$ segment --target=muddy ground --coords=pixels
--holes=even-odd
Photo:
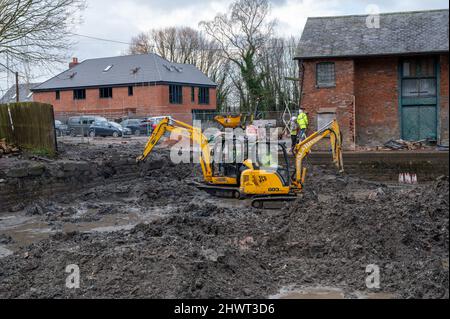
[[[190,185],[191,181],[198,178],[199,168],[192,165],[171,165],[167,152],[159,150],[153,155],[135,178],[119,182],[109,181],[94,187],[35,200],[16,212],[0,211],[0,298],[275,298],[304,296],[312,292],[322,291],[332,297],[357,298],[448,298],[449,274],[449,178],[443,177],[428,185],[402,186],[362,180],[355,176],[338,176],[333,172],[315,168],[308,176],[307,189],[302,198],[280,210],[265,211],[248,208],[249,202],[213,198]],[[86,147],[67,145],[61,151],[61,157],[82,160],[96,160],[114,149],[133,157],[139,153],[139,143],[111,147],[107,145]],[[66,265],[79,265],[81,277],[79,290],[66,289]],[[380,289],[368,289],[366,283],[368,264],[380,267]]]

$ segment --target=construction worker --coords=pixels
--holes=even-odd
[[[300,108],[300,113],[297,119],[297,122],[300,130],[299,135],[299,140],[300,142],[306,139],[307,137],[307,135],[306,135],[309,124],[309,120],[304,108]]]
[[[297,117],[293,116],[289,124],[289,128],[291,137],[292,145],[292,151],[297,143],[297,139],[299,132],[299,128],[297,120]]]

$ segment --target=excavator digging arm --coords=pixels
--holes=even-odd
[[[149,139],[141,156],[137,158],[138,163],[144,161],[151,153],[156,145],[164,135],[167,132],[176,132],[188,138],[196,145],[200,147],[200,162],[205,182],[212,182],[211,154],[208,141],[199,128],[195,128],[183,122],[167,118],[165,117],[155,129]]]
[[[303,187],[306,176],[306,169],[303,165],[303,159],[310,154],[312,147],[325,137],[330,137],[330,141],[333,159],[333,161],[340,172],[344,172],[342,148],[342,137],[339,125],[336,119],[334,120],[320,130],[316,132],[303,141],[296,145],[294,152],[295,153],[296,171],[293,183],[294,187],[300,191]]]

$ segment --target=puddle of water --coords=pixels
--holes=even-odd
[[[13,251],[10,250],[3,246],[0,246],[0,258],[4,258],[9,256],[13,254]]]
[[[94,228],[87,232],[92,233],[96,232],[103,233],[107,233],[119,231],[125,231],[133,229],[136,225],[137,224],[128,224],[130,225],[116,226],[112,226],[100,227]]]
[[[95,210],[90,210],[80,205],[77,213],[71,217],[75,222],[55,223],[56,228],[50,228],[49,223],[41,220],[40,216],[27,216],[23,213],[19,213],[12,215],[2,216],[0,220],[0,233],[11,237],[15,241],[10,245],[8,245],[8,251],[4,250],[0,252],[2,256],[8,254],[12,251],[15,251],[22,247],[47,239],[51,235],[59,231],[66,233],[77,231],[83,233],[102,232],[100,233],[130,230],[140,223],[146,223],[154,221],[166,215],[174,208],[169,206],[144,209],[137,207],[131,207],[124,209],[124,213],[104,216],[98,221],[81,222],[76,222],[77,219],[85,217],[91,214],[96,217],[98,212]]]
[[[330,299],[345,299],[345,294],[342,290],[337,288],[323,287],[319,287],[298,289],[294,289],[290,287],[282,288],[278,294],[269,297],[269,299],[325,299],[329,300]]]
[[[387,300],[396,299],[396,297],[394,294],[388,293],[378,292],[380,293],[370,293],[356,292],[355,295],[358,299],[363,299],[382,300]]]
[[[4,235],[9,236],[14,240],[13,244],[9,245],[10,248],[15,250],[22,246],[26,246],[44,239],[48,238],[50,234],[55,232],[51,229],[50,229],[47,223],[37,222],[33,219],[26,219],[24,223],[12,223],[15,224],[9,227],[10,228],[5,227],[0,230],[0,234],[4,234]],[[24,221],[24,219],[19,218],[17,219]]]
[[[278,294],[269,297],[269,299],[288,299],[292,300],[303,299],[323,299],[328,300],[353,299],[396,299],[396,296],[394,294],[381,292],[374,293],[362,292],[358,291],[347,295],[342,289],[331,287],[306,287],[297,289],[292,286],[281,288]]]
[[[28,217],[23,214],[18,213],[20,214],[9,215],[5,215],[0,218],[0,231],[10,229],[16,227],[17,227],[33,220],[33,217]]]

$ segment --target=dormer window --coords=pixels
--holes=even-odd
[[[109,65],[102,71],[104,72],[108,72],[113,66],[114,65]]]

